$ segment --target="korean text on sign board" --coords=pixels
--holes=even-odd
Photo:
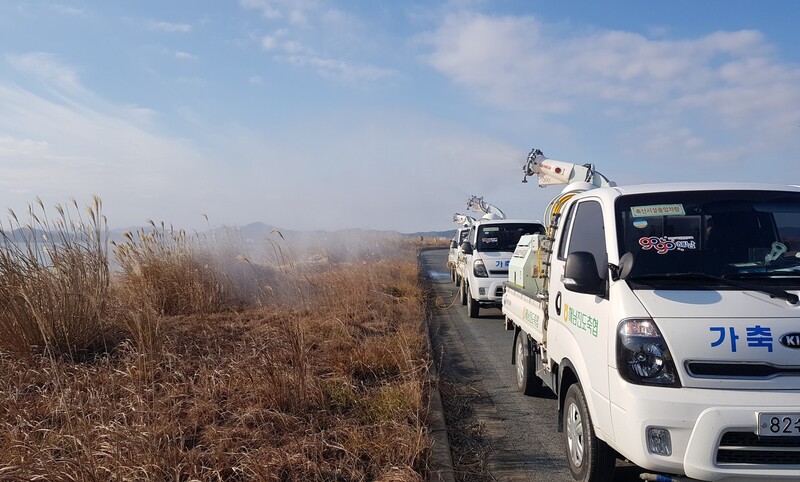
[[[657,205],[635,206],[631,207],[631,212],[633,216],[642,217],[662,216],[679,215],[685,215],[685,211],[682,204],[666,204],[662,205]]]

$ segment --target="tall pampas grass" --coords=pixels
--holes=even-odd
[[[91,351],[102,345],[109,287],[107,224],[100,199],[95,197],[83,214],[74,200],[66,207],[55,205],[55,217],[51,218],[40,199],[28,207],[27,220],[22,222],[14,211],[9,211],[7,224],[0,223],[0,349],[10,352],[31,354],[46,352],[53,355],[74,357]]]

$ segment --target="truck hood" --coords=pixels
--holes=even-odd
[[[753,291],[731,290],[656,290],[636,289],[634,293],[647,310],[653,317],[686,318],[720,318],[765,317],[769,318],[796,317],[800,316],[800,304],[793,305],[782,299],[772,298],[767,294]],[[789,291],[793,293],[800,293],[796,291]]]
[[[633,292],[656,323],[664,338],[671,353],[684,387],[779,390],[790,389],[797,390],[800,385],[800,304],[795,305],[759,292],[730,290],[637,290]]]
[[[482,259],[490,275],[494,277],[507,277],[511,258],[513,253],[512,252],[498,251],[489,251],[485,252],[480,252],[477,257],[477,259]]]

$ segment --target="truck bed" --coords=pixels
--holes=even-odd
[[[502,308],[503,314],[523,330],[540,343],[543,341],[543,326],[545,318],[537,292],[528,290],[507,281],[504,285],[503,305]]]

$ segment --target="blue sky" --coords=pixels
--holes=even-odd
[[[94,193],[102,197],[111,227],[143,225],[149,218],[189,229],[203,229],[206,214],[212,225],[238,225],[260,220],[290,230],[361,228],[405,231],[450,229],[452,212],[463,211],[469,195],[481,195],[513,217],[539,218],[546,202],[558,189],[520,183],[525,155],[534,146],[551,158],[578,163],[590,162],[617,183],[707,180],[800,183],[800,43],[798,2],[706,1],[640,2],[468,1],[181,0],[73,1],[3,0],[0,4],[0,206],[21,211],[39,195],[48,206],[74,198],[85,205]]]

